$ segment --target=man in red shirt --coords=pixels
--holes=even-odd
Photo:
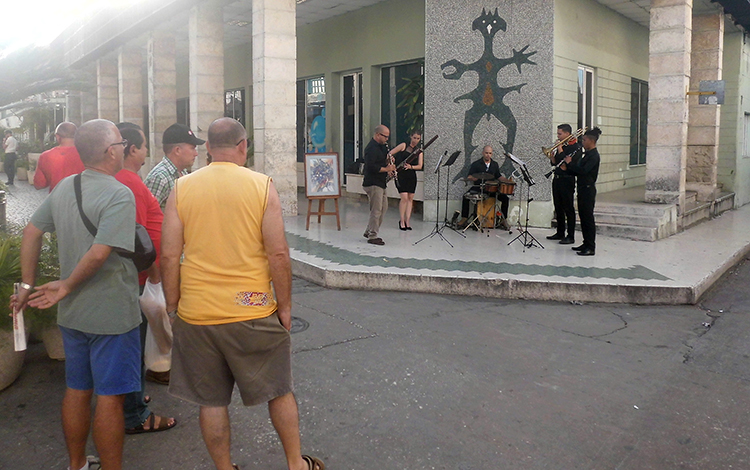
[[[142,290],[147,280],[153,284],[160,283],[160,275],[158,267],[158,255],[160,251],[163,214],[157,200],[143,182],[137,172],[145,162],[148,151],[145,141],[145,137],[139,126],[129,123],[119,123],[118,128],[123,138],[128,142],[125,148],[123,169],[114,176],[118,181],[128,187],[134,194],[136,209],[136,222],[144,226],[149,234],[157,252],[157,261],[147,270],[139,273],[139,284]],[[176,425],[176,419],[156,415],[150,411],[144,391],[143,373],[140,392],[131,392],[125,396],[124,409],[126,434],[135,434],[161,431],[170,429]],[[141,339],[142,351],[145,339],[147,321],[144,317],[141,327]],[[163,376],[163,382],[169,380],[169,371],[163,372],[146,371],[146,376],[150,372],[158,377]]]
[[[63,122],[57,126],[55,136],[58,146],[47,151],[41,154],[37,166],[33,182],[36,189],[41,189],[49,186],[49,193],[65,177],[83,172],[85,168],[74,145],[74,137],[77,129],[76,125],[70,122]]]

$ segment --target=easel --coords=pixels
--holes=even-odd
[[[308,197],[308,206],[306,224],[306,230],[309,230],[310,222],[310,217],[313,215],[317,215],[318,223],[321,223],[321,217],[324,215],[335,215],[336,217],[338,231],[341,230],[339,210],[339,203],[338,205],[339,196],[333,197]],[[329,199],[333,199],[335,204],[335,212],[327,212],[324,210],[325,206],[325,201]],[[313,201],[315,199],[319,201],[318,210],[315,212],[312,211]]]
[[[310,217],[316,215],[319,225],[323,215],[336,215],[337,229],[341,231],[338,199],[341,195],[338,165],[338,153],[325,153],[311,154],[307,153],[305,157],[305,192],[308,199],[308,207],[306,221],[306,231],[310,226]],[[335,204],[335,212],[325,212],[325,202],[329,199],[333,199]],[[313,212],[313,200],[318,200],[318,210]]]

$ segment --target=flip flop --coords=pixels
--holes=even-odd
[[[308,464],[309,470],[325,470],[325,464],[318,458],[307,455],[302,455],[303,460]]]
[[[152,411],[146,420],[140,425],[134,428],[126,428],[125,431],[126,434],[138,434],[145,433],[158,432],[168,430],[172,428],[177,424],[176,420],[170,425],[168,422],[170,418],[160,416],[160,422],[158,427],[154,426],[156,416]],[[148,423],[149,427],[148,429],[145,429],[143,425]]]

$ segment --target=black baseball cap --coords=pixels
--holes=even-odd
[[[193,132],[190,128],[182,124],[176,123],[166,129],[163,134],[162,144],[176,144],[185,143],[195,145],[203,145],[206,141],[195,136]]]

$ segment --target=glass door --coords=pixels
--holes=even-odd
[[[347,74],[342,77],[342,113],[343,161],[341,166],[344,171],[351,172],[356,167],[355,163],[362,158],[363,147],[362,142],[362,72]]]

